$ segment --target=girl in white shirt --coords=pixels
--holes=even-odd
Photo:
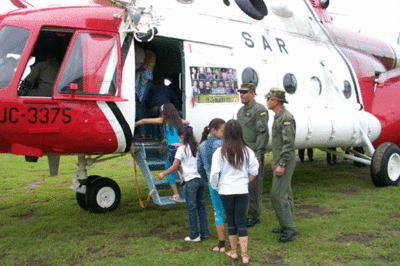
[[[207,188],[207,180],[201,177],[197,170],[197,161],[196,157],[198,145],[193,134],[193,129],[189,126],[178,128],[178,135],[183,145],[178,148],[176,152],[174,161],[171,167],[158,175],[160,179],[169,174],[177,170],[180,164],[181,165],[185,182],[185,191],[188,220],[190,231],[190,235],[184,239],[187,241],[200,242],[201,237],[205,238],[209,237],[209,232],[205,206],[205,192]],[[198,219],[199,217],[200,227],[200,231],[198,227]]]
[[[248,183],[253,180],[258,173],[259,164],[254,152],[246,145],[243,139],[243,131],[238,121],[232,119],[227,122],[224,129],[223,142],[222,147],[217,149],[213,155],[211,168],[210,179],[211,186],[220,194],[221,200],[227,217],[229,240],[230,240],[231,250],[225,253],[229,257],[234,260],[238,259],[237,250],[237,235],[238,235],[242,253],[241,254],[243,264],[248,264],[250,258],[247,253],[248,237],[247,229],[245,220],[248,201]]]

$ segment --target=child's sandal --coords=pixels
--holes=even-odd
[[[215,252],[219,252],[224,253],[226,251],[225,246],[226,245],[220,245],[219,243],[219,245],[211,247],[210,250],[211,251]]]
[[[249,263],[250,257],[247,253],[242,253],[241,256],[242,260],[242,264],[245,265],[247,265]]]
[[[225,252],[225,255],[229,256],[233,261],[234,261],[238,260],[238,256],[236,250],[231,250],[227,252]]]
[[[169,198],[169,200],[177,202],[180,202],[180,199],[179,194],[175,194]]]

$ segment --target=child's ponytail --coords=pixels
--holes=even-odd
[[[219,118],[213,118],[215,119],[211,120],[210,124],[204,128],[202,135],[202,137],[200,143],[201,143],[206,140],[208,136],[212,129],[218,130],[220,127],[222,125],[226,123],[223,119]]]
[[[201,143],[206,140],[210,132],[210,130],[209,126],[206,126],[203,131],[202,136],[200,143]]]
[[[196,157],[198,145],[194,136],[193,132],[193,128],[189,126],[185,126],[187,127],[182,127],[178,130],[178,134],[179,136],[183,136],[183,143],[184,145],[188,144],[192,153],[193,157]]]

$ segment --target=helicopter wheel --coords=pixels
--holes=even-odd
[[[87,188],[86,199],[86,204],[89,210],[93,212],[98,213],[110,212],[116,209],[120,203],[121,197],[121,192],[119,187],[117,183],[111,179],[102,177],[97,179],[90,184]]]
[[[89,209],[86,203],[86,194],[81,193],[77,192],[76,193],[76,199],[79,206],[84,210],[89,210]],[[87,187],[88,188],[93,181],[101,177],[97,175],[90,175],[92,176],[88,176],[85,183]]]
[[[400,149],[396,145],[392,143],[387,142],[382,144],[376,149],[374,154],[372,158],[371,169],[371,177],[374,185],[378,187],[390,186],[394,186],[399,182],[400,178]]]

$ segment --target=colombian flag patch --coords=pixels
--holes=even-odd
[[[284,122],[284,126],[287,127],[285,126],[290,126],[291,124],[291,122],[287,121],[288,122]]]
[[[260,116],[266,116],[266,112],[262,112],[261,114],[260,112]]]

